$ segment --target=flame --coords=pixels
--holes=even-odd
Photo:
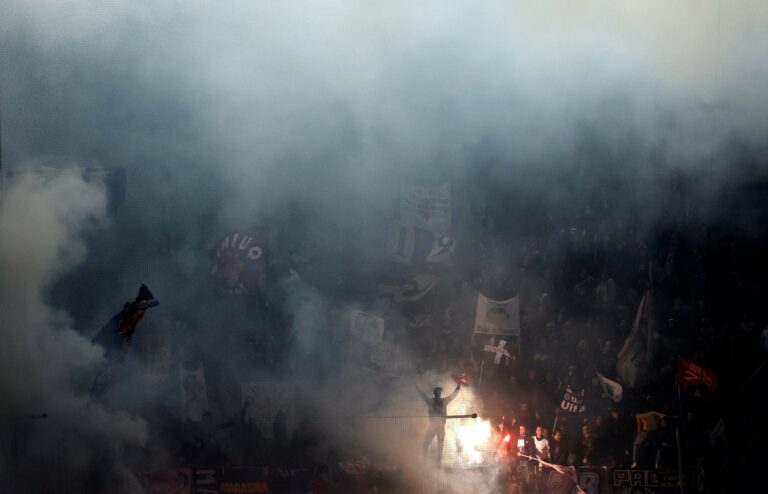
[[[484,458],[494,451],[490,440],[492,436],[492,427],[490,421],[478,418],[474,419],[465,419],[447,430],[444,463],[447,461],[456,467],[462,467],[475,466],[484,463]]]

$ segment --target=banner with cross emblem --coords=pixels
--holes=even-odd
[[[503,360],[504,365],[508,366],[512,356],[507,347],[508,341],[503,339],[499,339],[497,344],[495,338],[491,337],[484,346],[484,352],[487,352],[493,355],[493,363],[496,365],[501,365]]]

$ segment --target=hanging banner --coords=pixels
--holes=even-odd
[[[429,264],[448,266],[452,265],[456,246],[456,239],[446,235],[435,234],[429,254],[427,255],[426,262]]]
[[[241,230],[232,232],[225,236],[211,251],[209,255],[211,263],[210,272],[211,280],[217,290],[237,295],[245,295],[264,298],[266,290],[266,271],[268,263],[267,257],[269,240],[268,230],[265,226],[248,230]]]
[[[201,421],[204,414],[208,409],[208,399],[204,365],[201,361],[195,369],[187,369],[182,365],[180,369],[181,387],[181,395],[183,410],[182,415],[183,419],[195,422]]]
[[[440,234],[446,234],[450,232],[451,226],[451,184],[447,183],[434,186],[420,186],[403,183],[400,190],[400,218],[404,223]]]
[[[474,327],[474,333],[501,336],[520,336],[520,325],[519,298],[515,297],[504,301],[495,301],[490,299],[482,294],[478,294]]]
[[[579,486],[584,494],[607,494],[611,493],[611,487],[607,468],[595,466],[580,466],[576,468]]]
[[[490,363],[497,365],[502,365],[509,366],[512,355],[509,350],[515,346],[511,345],[508,345],[508,341],[503,339],[499,339],[497,344],[495,337],[491,337],[483,346],[483,357],[489,357]]]
[[[350,309],[350,331],[352,335],[369,344],[376,345],[382,342],[384,331],[384,326],[385,322],[383,318],[372,314],[367,313],[357,309]]]
[[[680,480],[678,471],[674,469],[646,470],[627,469],[615,469],[613,472],[613,493],[630,494],[638,491],[654,493],[669,492],[679,492],[680,488]]]
[[[145,494],[266,494],[272,492],[310,492],[313,473],[313,468],[299,468],[285,465],[265,466],[256,467],[194,468],[172,468],[140,475]]]
[[[140,476],[145,494],[193,494],[192,485],[192,469],[188,468],[170,468],[168,469],[144,474]]]
[[[386,257],[390,261],[402,264],[416,266],[427,264],[439,266],[448,266],[452,264],[456,243],[454,239],[444,234],[437,234],[421,228],[394,222],[388,228],[387,236]]]
[[[560,408],[565,411],[571,413],[585,413],[585,406],[584,402],[585,390],[583,389],[577,392],[574,392],[569,383],[566,387],[561,401]]]
[[[399,306],[420,301],[438,287],[442,278],[429,274],[414,274],[398,280],[380,284],[377,289],[377,300],[387,301],[387,306]]]
[[[260,468],[226,468],[222,470],[221,477],[219,494],[265,494],[270,492],[269,485],[270,467],[262,467]]]
[[[193,489],[192,494],[220,494],[220,486],[221,470],[217,468],[196,468],[192,470],[192,479]]]

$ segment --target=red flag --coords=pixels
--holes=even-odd
[[[716,391],[718,383],[717,376],[709,369],[695,362],[683,359],[679,359],[678,364],[678,382],[682,384],[705,385],[713,393]]]

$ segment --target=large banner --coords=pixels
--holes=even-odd
[[[268,263],[267,257],[269,240],[268,230],[265,226],[248,230],[240,230],[229,233],[210,251],[210,276],[215,288],[228,293],[253,296],[263,298],[266,291],[266,271]]]
[[[201,361],[195,368],[188,368],[182,365],[180,369],[181,386],[182,412],[183,419],[195,422],[201,421],[204,414],[208,409],[208,399],[204,365]]]
[[[606,467],[595,467],[589,466],[571,467],[557,466],[547,473],[546,488],[546,492],[550,494],[609,494],[612,492],[608,473]],[[562,472],[557,470],[562,468]]]
[[[261,466],[249,468],[184,468],[168,469],[141,475],[145,494],[264,494],[274,492],[310,492],[313,470],[309,468],[299,468]]]
[[[450,232],[451,226],[451,186],[449,182],[441,185],[431,186],[421,186],[406,184],[401,184],[400,211],[400,218],[404,223],[424,229],[439,234],[446,234]]]
[[[576,392],[573,391],[570,384],[567,384],[561,401],[560,408],[565,411],[571,413],[584,413],[586,408],[584,403],[585,391],[583,388]]]
[[[585,494],[607,494],[611,492],[611,483],[609,477],[607,467],[589,466],[576,467],[579,486]]]
[[[430,264],[438,266],[448,266],[452,264],[456,243],[454,239],[446,235],[434,233],[421,228],[403,224],[393,223],[388,227],[386,253],[387,259],[393,262],[409,265],[417,265]]]
[[[371,345],[377,345],[382,342],[383,338],[385,323],[384,319],[378,316],[361,311],[357,309],[350,309],[349,313],[350,323],[350,331],[353,336]]]
[[[270,467],[263,467],[261,468],[233,468],[222,469],[219,494],[261,494],[271,492],[269,487]]]
[[[388,306],[400,306],[411,303],[418,302],[438,287],[441,278],[437,276],[429,274],[414,274],[398,280],[380,284],[377,288],[377,299],[382,300],[386,300]]]
[[[482,294],[478,294],[474,327],[474,334],[483,334],[499,336],[520,336],[520,325],[519,298],[517,297],[502,301],[495,301],[490,299]]]
[[[192,494],[220,494],[220,483],[221,471],[216,468],[196,468],[192,470]]]
[[[674,469],[646,470],[626,469],[617,469],[612,471],[613,477],[613,492],[616,494],[633,494],[637,492],[648,493],[680,492],[678,471]]]
[[[141,480],[145,494],[193,494],[192,485],[192,469],[188,468],[170,468],[165,470],[148,473],[141,475]]]

